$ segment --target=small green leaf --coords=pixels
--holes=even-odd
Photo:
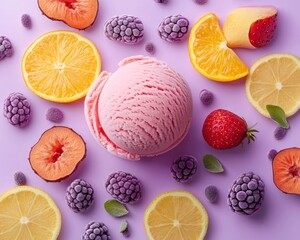
[[[127,230],[128,226],[128,222],[125,220],[123,220],[120,227],[120,233],[122,233]]]
[[[266,108],[270,115],[270,117],[282,127],[285,128],[289,128],[289,125],[286,118],[284,110],[280,107],[275,105],[267,105]]]
[[[128,210],[126,209],[125,205],[124,205],[120,202],[116,200],[112,199],[113,200],[109,200],[104,203],[104,207],[105,209],[111,216],[116,217],[120,217],[128,214]]]
[[[206,170],[213,173],[220,173],[224,171],[224,170],[221,164],[217,158],[212,155],[206,154],[208,155],[204,155],[203,159],[203,163]]]

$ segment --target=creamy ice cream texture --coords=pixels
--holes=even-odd
[[[137,160],[144,156],[155,156],[168,151],[177,145],[185,136],[188,132],[192,116],[192,99],[191,92],[187,83],[182,77],[165,63],[149,57],[137,56],[133,56],[125,59],[119,63],[119,67],[114,73],[102,72],[97,80],[96,79],[89,90],[85,100],[85,113],[88,126],[98,142],[102,145],[110,152],[122,158]]]

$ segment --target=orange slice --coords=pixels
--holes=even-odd
[[[36,239],[51,240],[56,240],[59,234],[61,227],[61,215],[58,208],[50,196],[46,193],[39,189],[27,186],[21,186],[9,190],[0,195],[0,239],[7,240],[12,240],[16,239],[21,240],[32,240]]]
[[[195,23],[190,33],[188,49],[191,63],[197,71],[209,79],[224,82],[240,79],[248,74],[248,68],[231,49],[227,47],[227,43],[217,18],[214,14],[210,13],[205,15]]]
[[[34,93],[40,97],[50,101],[59,102],[72,102],[85,96],[90,85],[99,74],[101,69],[101,60],[97,49],[91,41],[77,33],[69,31],[54,31],[41,36],[29,46],[23,57],[22,64],[22,71],[24,80],[28,88]]]
[[[297,112],[300,106],[300,62],[299,58],[289,54],[272,54],[264,57],[255,62],[251,68],[250,73],[246,81],[246,92],[249,102],[255,107],[258,112],[267,117],[271,117],[266,109],[266,105],[276,105],[281,107],[285,112],[287,118]]]
[[[206,234],[208,226],[208,216],[204,207],[194,195],[185,191],[174,191],[170,192],[166,192],[156,197],[149,205],[144,215],[144,225],[147,236],[149,240],[185,240],[189,239],[194,240],[203,240]]]

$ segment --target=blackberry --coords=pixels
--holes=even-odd
[[[154,44],[152,43],[147,43],[145,46],[145,51],[151,54],[154,54],[155,50]]]
[[[269,160],[273,161],[278,152],[274,149],[271,149],[268,154],[268,156]]]
[[[144,35],[144,27],[142,22],[139,18],[132,16],[128,15],[124,15],[122,16],[116,16],[106,21],[105,26],[105,35],[111,40],[113,40],[121,42],[127,44],[135,44],[141,41]]]
[[[274,135],[275,139],[280,140],[284,138],[287,132],[287,129],[286,128],[278,127],[274,130]]]
[[[176,42],[181,41],[188,31],[189,23],[188,19],[186,18],[181,15],[176,15],[172,16],[173,15],[169,16],[164,19],[163,20],[158,27],[158,32],[160,37],[164,40],[171,42]]]
[[[63,112],[60,109],[56,108],[49,108],[46,114],[46,119],[53,122],[58,123],[62,121],[64,116]]]
[[[21,22],[24,27],[30,29],[32,25],[31,19],[30,15],[26,14],[23,14],[21,17]]]
[[[122,171],[118,171],[120,172],[116,172],[109,175],[107,180],[105,184],[105,187],[108,193],[114,198],[123,203],[129,203],[129,204],[133,203],[137,201],[141,198],[141,193],[142,187],[140,181],[134,176],[129,173],[124,172]]]
[[[155,2],[160,3],[167,3],[167,0],[154,0]]]
[[[205,190],[205,195],[209,202],[214,203],[217,201],[218,197],[218,190],[215,186],[211,185],[210,185],[206,187]]]
[[[69,207],[76,213],[85,211],[87,209],[91,206],[94,200],[93,193],[94,195],[94,191],[91,185],[84,180],[80,179],[75,179],[70,185],[67,189],[66,196],[66,201]]]
[[[13,49],[12,45],[10,41],[7,37],[3,36],[0,36],[0,60],[2,60],[6,57],[11,57],[13,53]]]
[[[213,102],[214,98],[214,97],[213,93],[205,89],[201,90],[201,91],[199,95],[200,99],[200,101],[205,105],[209,105]]]
[[[110,240],[111,238],[109,231],[106,225],[103,223],[92,221],[85,227],[85,231],[83,234],[81,239],[84,240]]]
[[[12,93],[5,99],[4,104],[3,113],[4,115],[7,119],[9,123],[15,126],[20,127],[24,127],[28,124],[30,119],[31,111],[30,105],[27,99],[23,94],[19,93]]]
[[[251,172],[243,174],[235,180],[228,194],[227,202],[232,211],[241,214],[247,215],[251,215],[255,212],[261,207],[264,197],[264,183],[259,176]]]
[[[14,176],[14,180],[16,184],[17,185],[19,186],[27,184],[26,183],[26,177],[24,173],[22,172],[15,172]]]
[[[196,159],[192,156],[182,156],[173,161],[170,169],[171,171],[172,177],[177,181],[183,183],[185,183],[194,176],[197,171],[197,167],[198,163]]]

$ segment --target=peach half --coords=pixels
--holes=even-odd
[[[97,16],[99,5],[98,0],[38,0],[38,5],[41,11],[49,18],[53,20],[63,21],[64,22],[71,27],[78,29],[85,29],[93,24]]]

